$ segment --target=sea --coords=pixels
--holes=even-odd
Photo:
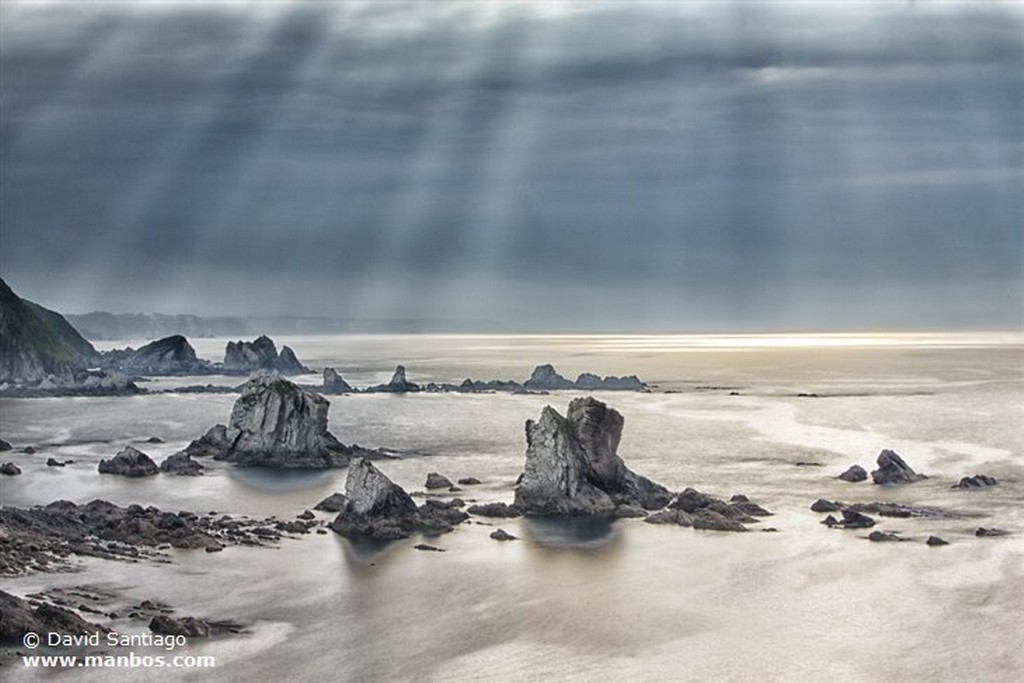
[[[271,548],[229,547],[219,553],[171,549],[165,562],[74,559],[71,571],[2,578],[3,590],[22,596],[46,589],[82,587],[107,595],[120,614],[146,598],[173,606],[177,614],[242,623],[244,633],[194,640],[174,654],[213,657],[214,667],[27,668],[16,655],[0,668],[4,681],[642,681],[1019,681],[1024,677],[1024,339],[1019,333],[729,335],[387,335],[282,337],[304,363],[319,372],[330,365],[357,388],[387,382],[398,363],[418,383],[527,378],[535,365],[551,362],[561,374],[639,375],[650,392],[593,392],[626,418],[619,453],[631,469],[677,491],[689,486],[722,498],[741,493],[775,513],[741,534],[646,524],[641,520],[476,519],[443,536],[381,544],[353,543],[333,533],[284,538]],[[154,393],[120,397],[0,399],[0,436],[17,447],[0,458],[20,465],[22,476],[0,478],[1,505],[25,507],[65,499],[80,503],[96,499],[168,509],[291,519],[345,486],[345,469],[309,473],[248,469],[206,460],[204,477],[157,476],[136,481],[97,473],[97,463],[130,443],[160,461],[229,416],[235,395],[154,392],[188,384],[238,385],[239,377],[161,378],[141,385]],[[482,480],[456,494],[468,502],[512,501],[525,453],[524,423],[549,405],[563,413],[578,390],[540,395],[432,393],[330,396],[329,428],[343,443],[393,450],[400,457],[377,462],[380,470],[408,491],[423,491],[427,473]],[[887,501],[948,508],[956,517],[879,519],[878,530],[897,532],[906,542],[871,543],[863,530],[828,529],[809,507],[818,498],[851,502]],[[871,470],[881,449],[893,449],[929,479],[897,488],[839,481],[836,476],[854,463]],[[199,357],[222,360],[226,339],[192,339]],[[960,478],[981,473],[996,477],[999,485],[980,490],[951,489]],[[145,621],[97,618],[122,633],[145,633]],[[1006,537],[976,538],[978,527],[1004,529]],[[488,537],[499,526],[518,538],[504,543]],[[47,457],[75,461],[64,468],[45,467]],[[139,339],[104,343],[104,348],[139,346]],[[949,546],[928,547],[929,535],[941,536]],[[319,373],[293,379],[319,385]],[[444,552],[416,550],[425,541]]]

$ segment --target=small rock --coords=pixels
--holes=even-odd
[[[210,632],[208,622],[192,617],[185,617],[178,619],[163,614],[153,617],[148,628],[154,633],[166,635],[182,635],[188,637],[208,637]]]
[[[204,469],[203,465],[192,459],[191,455],[187,451],[183,451],[170,455],[159,465],[162,472],[173,474],[180,476],[195,476],[202,475]]]
[[[0,438],[0,452],[12,450],[12,445],[8,442]]]
[[[145,443],[154,444],[161,444],[165,442],[160,437],[152,436],[146,439]]]
[[[944,540],[940,537],[932,535],[927,539],[926,544],[933,547],[949,545],[949,542]]]
[[[838,476],[839,479],[848,482],[854,483],[864,481],[868,478],[868,472],[861,466],[854,464]]]
[[[832,512],[839,511],[842,507],[838,502],[834,502],[823,499],[817,499],[810,507],[811,510],[815,512]]]
[[[894,451],[887,449],[881,451],[877,459],[878,468],[870,473],[875,484],[905,484],[927,479],[927,476],[917,473]]]
[[[348,499],[344,494],[336,492],[319,502],[313,509],[329,512],[339,512],[347,507]]]
[[[12,476],[19,475],[22,473],[20,468],[14,463],[10,462],[4,462],[0,467],[0,474]]]
[[[994,528],[980,528],[975,531],[975,537],[997,537],[1009,535],[1009,532],[1005,530]]]
[[[428,490],[444,488],[451,488],[453,485],[451,481],[446,477],[436,472],[432,472],[427,475],[425,486]]]
[[[110,460],[103,459],[99,462],[98,471],[104,474],[114,474],[134,478],[156,475],[160,470],[156,463],[147,455],[131,446],[127,446]]]
[[[425,544],[418,544],[413,547],[417,550],[432,552],[445,552],[445,550],[431,545]]]
[[[49,467],[64,467],[65,463],[57,460],[52,457],[47,459],[46,465]]]
[[[474,477],[465,477],[457,480],[457,484],[463,486],[474,485],[478,485],[482,483],[481,480]]]
[[[972,477],[964,477],[950,488],[964,489],[988,487],[997,485],[998,481],[993,477],[983,474],[979,474]]]
[[[21,451],[22,453],[27,454],[35,454],[37,451],[34,447],[30,446],[25,446]]]
[[[507,532],[503,529],[499,528],[490,534],[490,538],[500,541],[508,541],[517,540],[517,537]]]
[[[311,520],[315,518],[315,516],[313,512],[309,510],[305,510],[297,516],[298,519],[307,520]]]
[[[867,540],[874,542],[896,542],[904,540],[899,538],[897,534],[892,532],[885,532],[876,530],[870,533]]]

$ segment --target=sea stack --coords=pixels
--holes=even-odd
[[[228,426],[216,425],[200,439],[193,442],[185,451],[193,456],[212,455],[217,459],[248,466],[317,469],[346,466],[351,456],[364,451],[340,443],[327,429],[327,415],[330,403],[318,394],[304,390],[275,372],[255,375],[245,386],[242,394],[235,402]]]
[[[515,490],[515,505],[527,514],[540,515],[612,515],[618,506],[637,506],[650,510],[659,509],[669,502],[671,494],[666,488],[629,470],[617,452],[624,421],[622,415],[599,400],[588,397],[573,399],[565,418],[549,405],[543,409],[539,420],[526,421],[527,449],[525,467]]]

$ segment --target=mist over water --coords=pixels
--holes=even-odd
[[[741,535],[644,524],[641,520],[477,520],[429,542],[446,553],[418,552],[415,538],[390,544],[353,544],[332,533],[282,540],[277,549],[230,547],[218,554],[171,550],[172,564],[78,561],[79,572],[4,579],[4,589],[22,595],[43,587],[87,585],[113,590],[127,603],[153,598],[173,605],[179,614],[244,621],[250,633],[190,644],[188,653],[216,655],[216,670],[149,674],[152,678],[208,681],[339,680],[685,680],[802,681],[828,676],[853,681],[1015,680],[1024,667],[1021,651],[1024,572],[1023,345],[1011,336],[975,335],[784,341],[779,338],[385,336],[280,338],[310,367],[333,366],[356,387],[386,381],[399,362],[414,382],[526,378],[534,365],[551,361],[561,373],[636,374],[656,387],[651,394],[596,393],[626,417],[620,453],[632,469],[677,491],[689,485],[722,498],[741,492],[775,513]],[[109,398],[4,399],[0,404],[0,436],[18,446],[35,445],[38,454],[7,453],[25,474],[0,481],[4,506],[94,499],[236,515],[293,517],[344,485],[345,471],[286,473],[242,469],[206,460],[206,476],[130,480],[96,474],[96,463],[132,443],[159,461],[229,415],[234,395],[159,395]],[[407,491],[421,490],[428,471],[484,481],[457,494],[468,500],[511,502],[526,447],[522,426],[548,403],[563,412],[576,391],[541,396],[437,394],[331,396],[330,429],[342,442],[399,450],[404,457],[377,465]],[[863,532],[828,530],[808,507],[818,497],[854,502],[878,500],[947,507],[964,515],[953,519],[879,519],[879,529],[901,532],[911,543],[869,544]],[[870,470],[880,449],[893,448],[929,480],[894,489],[838,481],[833,477],[855,462]],[[3,673],[12,680],[139,680],[140,671],[42,673],[13,667]],[[984,491],[951,491],[950,483],[979,471],[997,477],[1000,485]],[[199,356],[220,359],[225,339],[194,340]],[[977,526],[1008,528],[1014,535],[988,539],[972,536]],[[492,523],[521,538],[508,544],[491,541]],[[64,469],[44,467],[47,456],[76,461]],[[942,549],[924,546],[931,533],[952,542]],[[159,384],[204,383],[211,378],[176,378]]]

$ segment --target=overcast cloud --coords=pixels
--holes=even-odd
[[[509,329],[648,330],[1020,326],[1024,296],[1024,10],[1018,3],[910,3],[234,3],[8,3],[1,5],[2,113],[0,120],[0,273],[18,293],[60,310],[294,314],[502,321]]]

